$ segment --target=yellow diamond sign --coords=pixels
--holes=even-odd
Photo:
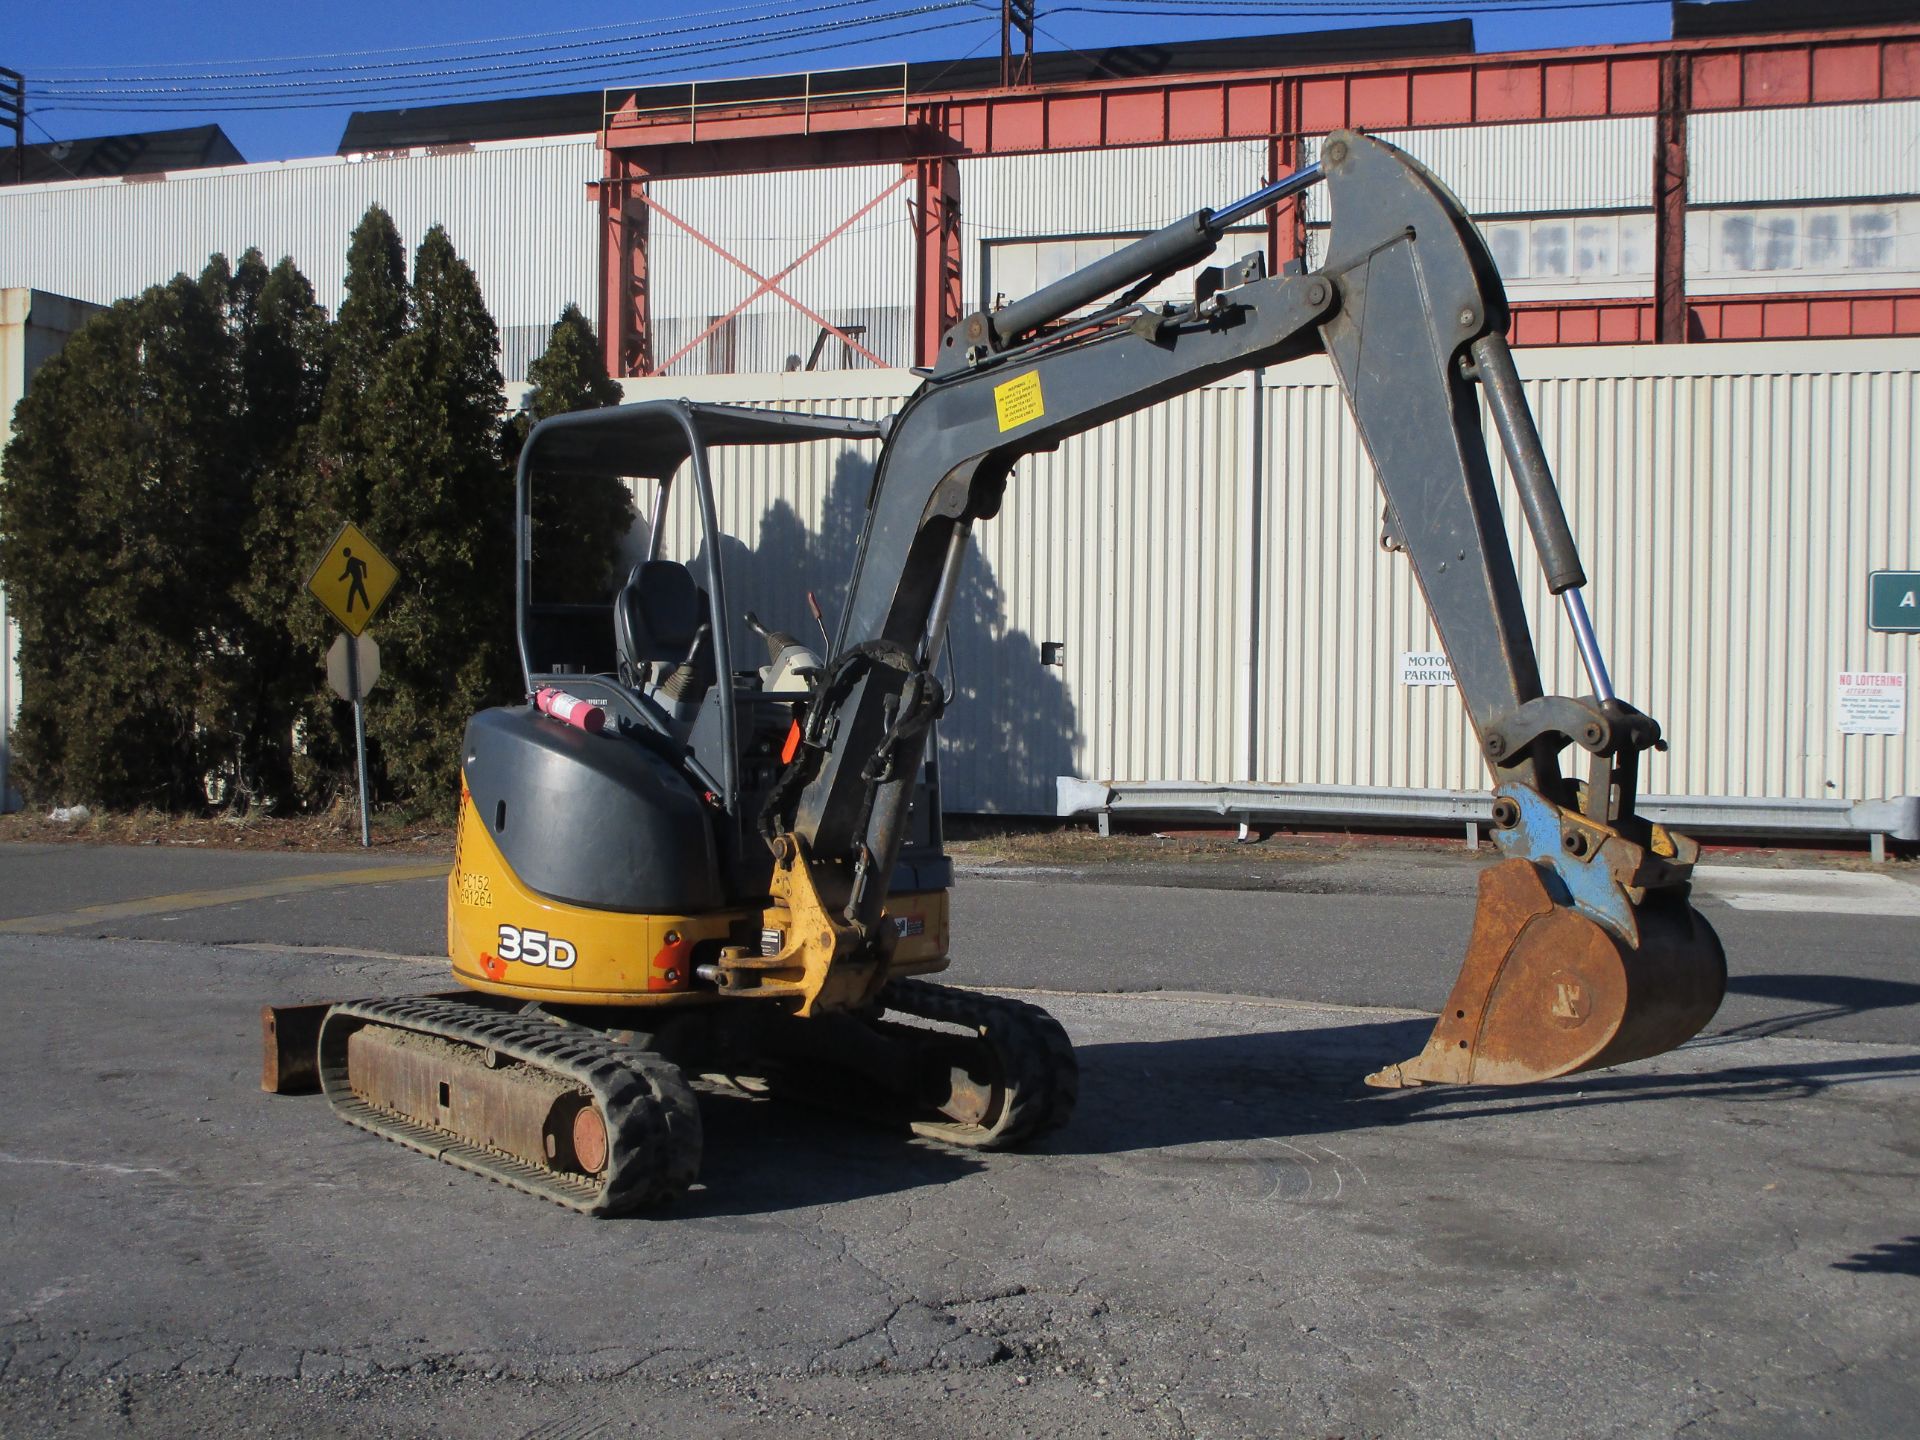
[[[353,636],[360,636],[396,583],[399,571],[350,521],[342,525],[322,559],[307,579],[308,588]]]

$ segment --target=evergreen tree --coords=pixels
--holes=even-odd
[[[248,250],[229,284],[226,307],[239,395],[238,454],[249,489],[248,521],[242,538],[244,564],[235,575],[237,668],[233,685],[233,804],[278,806],[294,795],[294,727],[323,694],[316,656],[298,642],[288,617],[301,613],[310,626],[313,606],[302,586],[314,538],[302,530],[319,415],[327,378],[329,324],[307,278],[285,257],[269,271],[258,250]]]
[[[342,304],[329,333],[323,391],[308,464],[300,472],[291,496],[292,542],[300,558],[291,571],[302,584],[319,550],[346,520],[366,525],[374,491],[405,482],[387,440],[394,418],[376,412],[387,401],[382,382],[394,349],[406,330],[409,300],[405,248],[389,212],[374,204],[354,229],[349,242]],[[285,612],[296,662],[313,666],[299,723],[304,744],[294,763],[296,787],[307,804],[320,805],[354,784],[351,710],[323,687],[317,667],[339,629],[312,597],[303,596]],[[374,776],[380,772],[378,752],[370,757]],[[384,549],[389,540],[375,533]]]
[[[235,412],[229,335],[206,289],[183,276],[94,318],[40,374],[17,416],[0,492],[0,580],[7,584],[22,621],[23,703],[18,732],[24,779],[43,798],[174,808],[201,803],[204,777],[225,743],[218,674],[233,642],[232,576],[248,506],[244,477],[235,460]]]
[[[445,806],[456,792],[460,740],[470,714],[519,691],[512,623],[511,487],[496,444],[504,408],[496,329],[471,269],[458,257],[444,229],[435,226],[416,251],[408,327],[393,345],[371,386],[359,438],[367,455],[379,458],[366,512],[369,531],[403,573],[378,622],[383,672],[392,682],[368,713],[369,734],[377,741],[390,794],[408,804]]]
[[[497,332],[472,273],[437,226],[419,246],[411,285],[393,221],[376,206],[353,233],[341,320],[331,327],[298,269],[248,252],[236,268],[215,255],[197,281],[182,276],[100,316],[39,372],[0,468],[0,574],[21,620],[25,702],[17,731],[22,778],[38,798],[177,807],[199,805],[212,785],[232,804],[276,803],[292,783],[323,800],[348,771],[349,714],[319,687],[318,661],[335,628],[301,590],[316,548],[347,518],[364,523],[404,575],[377,626],[387,681],[369,715],[375,769],[389,794],[414,805],[452,797],[460,734],[470,712],[518,692],[512,628],[511,484],[500,461],[502,401]],[[304,758],[290,754],[296,723],[308,737]]]
[[[614,566],[635,517],[628,485],[612,477],[533,476],[533,580],[539,600],[557,602],[591,602],[609,599],[616,580]],[[533,424],[554,415],[619,404],[623,396],[619,384],[608,377],[602,351],[590,325],[577,307],[569,303],[553,327],[545,351],[528,369],[530,389],[523,409],[510,418],[502,438],[511,474]]]
[[[392,351],[407,328],[409,299],[405,249],[390,214],[374,204],[352,233],[348,251],[344,298],[331,333],[330,361],[317,440],[315,488],[311,503],[347,518],[364,514],[374,487],[392,480],[391,458],[368,446],[368,409]]]

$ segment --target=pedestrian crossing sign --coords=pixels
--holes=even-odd
[[[398,578],[398,570],[353,523],[344,523],[306,582],[309,589],[354,637],[360,635],[379,609]]]

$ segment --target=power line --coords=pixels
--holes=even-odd
[[[420,91],[454,88],[475,78],[508,79],[530,78],[550,72],[601,68],[616,61],[644,57],[702,55],[826,32],[843,32],[965,8],[978,8],[978,0],[938,0],[934,3],[875,16],[845,18],[746,35],[682,41],[671,45],[652,45],[589,56],[568,56],[503,65],[468,66],[426,71],[411,75],[363,76],[257,83],[175,86],[136,89],[120,86],[103,88],[45,85],[39,88],[51,98],[111,101],[117,105],[139,106],[146,95],[176,99],[232,94],[263,98],[303,98],[303,92],[372,95],[401,85]]]
[[[527,40],[550,39],[571,35],[633,30],[630,22],[481,38],[469,41],[447,41],[412,45],[293,55],[238,58],[232,60],[212,59],[157,63],[156,69],[166,70],[195,65],[209,66],[277,63],[314,60],[351,59],[374,55],[411,54],[468,48],[491,44],[509,44]],[[707,10],[686,12],[681,18],[692,19],[713,15],[767,10],[764,0],[760,4],[727,6]],[[82,66],[49,66],[42,69],[48,73],[78,72]],[[796,14],[807,12],[787,7],[775,7],[783,13]],[[118,78],[144,79],[149,77],[137,74]],[[116,73],[110,66],[107,78],[115,78]]]
[[[141,110],[172,109],[184,104],[219,108],[243,101],[319,100],[330,105],[365,101],[446,98],[432,92],[464,89],[476,83],[498,85],[516,81],[540,87],[536,93],[551,93],[554,86],[611,74],[616,81],[636,72],[631,60],[668,61],[682,67],[695,58],[721,58],[732,62],[781,40],[827,35],[833,40],[781,53],[808,53],[832,46],[867,42],[979,23],[975,14],[943,24],[926,24],[921,17],[962,9],[977,9],[972,0],[947,0],[915,11],[886,17],[795,27],[754,36],[690,42],[577,59],[485,67],[458,73],[452,79],[429,79],[418,76],[272,85],[215,86],[138,92],[103,90],[46,92],[46,98],[60,103],[43,108]],[[913,28],[858,35],[848,33],[899,19],[914,20]]]
[[[480,52],[465,56],[441,55],[426,59],[334,66],[305,66],[283,70],[218,70],[197,74],[108,74],[43,80],[42,84],[61,93],[75,93],[75,87],[103,85],[119,91],[136,82],[156,82],[179,88],[191,81],[226,82],[339,72],[344,78],[355,72],[396,72],[438,65],[454,67],[438,71],[424,70],[424,74],[454,74],[490,68],[474,62],[554,54],[571,50],[590,50],[639,41],[733,29],[760,23],[771,18],[790,19],[874,5],[881,0],[828,0],[824,3],[794,7],[771,6],[763,0],[758,4],[702,13],[713,14],[748,12],[743,18],[663,27],[619,27],[622,33],[601,39]],[[873,16],[849,19],[848,24],[874,23],[921,12],[895,9]],[[409,47],[414,52],[455,47]],[[235,66],[259,62],[234,61]]]
[[[961,28],[1001,12],[996,0],[941,0],[911,8],[842,16],[758,34],[724,34],[777,14],[789,20],[861,9],[879,0],[839,0],[772,10],[763,2],[687,13],[686,19],[734,15],[742,18],[637,30],[630,26],[585,27],[499,39],[535,39],[620,30],[607,38],[490,52],[373,64],[189,76],[126,76],[126,80],[218,80],[207,84],[174,83],[133,91],[120,81],[98,77],[36,82],[36,112],[149,113],[273,111],[531,97],[552,94],[556,85],[623,82],[638,75],[659,76],[661,65],[629,62],[670,60],[664,74],[682,73],[689,61],[708,60],[736,64],[808,55],[850,43],[868,43]],[[1656,0],[1398,0],[1309,0],[1293,5],[1274,0],[1096,0],[1092,3],[1047,6],[1039,12],[1048,16],[1073,13],[1190,19],[1199,16],[1347,17],[1359,12],[1384,17],[1642,8]],[[497,43],[474,41],[336,54],[411,54]],[[929,25],[923,19],[962,8],[981,13]],[[667,45],[631,45],[645,37],[701,36]],[[911,19],[911,28],[856,35],[850,33]],[[768,50],[768,44],[829,35],[818,43]],[[1035,22],[1040,32],[1071,53],[1083,53]],[[276,76],[315,76],[262,83],[232,83]]]
[[[402,105],[415,101],[450,103],[473,100],[544,97],[555,93],[550,83],[538,86],[523,85],[465,91],[457,96],[379,93],[361,97],[351,94],[336,94],[324,99],[214,99],[191,102],[158,101],[118,104],[103,99],[34,106],[35,113],[107,113],[148,114],[213,112],[222,113],[340,109],[371,100],[387,105]],[[729,57],[735,62],[753,62],[813,54],[845,46],[844,38],[765,52],[745,53],[755,47],[747,41],[727,48],[739,52]],[[977,15],[931,24],[918,24],[905,29],[858,37],[862,44],[981,24],[983,18]],[[596,65],[574,83],[585,84],[596,80],[618,85],[638,75],[655,75],[651,69],[627,67],[604,75]],[[668,69],[666,75],[684,74],[684,69]]]
[[[1472,13],[1489,10],[1500,15],[1540,11],[1576,11],[1624,8],[1652,8],[1660,0],[1506,0],[1494,6],[1486,0],[1469,0],[1465,3],[1419,0],[1310,0],[1303,4],[1285,4],[1270,0],[1109,0],[1101,5],[1078,4],[1051,6],[1045,13],[1051,16],[1072,13],[1142,16],[1189,19],[1209,15],[1350,18],[1356,14],[1383,17],[1430,16],[1468,16]]]
[[[1303,3],[1284,3],[1280,0],[1170,0],[1174,3],[1210,11],[1254,11],[1278,14],[1309,14],[1357,12],[1368,15],[1433,12],[1456,14],[1468,12],[1502,13],[1523,12],[1545,8],[1557,9],[1666,8],[1666,0],[1553,0],[1553,4],[1537,0],[1307,0]],[[1167,4],[1169,0],[1111,0],[1114,5],[1132,9]],[[1057,14],[1081,8],[1077,6],[1048,6],[1043,13]]]

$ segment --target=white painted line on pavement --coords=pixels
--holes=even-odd
[[[173,1178],[173,1172],[158,1167],[138,1167],[102,1162],[84,1162],[71,1160],[17,1155],[10,1152],[0,1151],[0,1164],[64,1168],[130,1176],[141,1175],[157,1175]]]
[[[1893,917],[1920,917],[1920,886],[1890,876],[1852,871],[1816,870],[1783,870],[1738,866],[1698,865],[1694,871],[1696,894],[1746,910]]]
[[[355,959],[367,959],[445,965],[449,959],[445,954],[419,954],[340,946],[291,944],[256,941],[218,942],[215,948],[269,953]]]
[[[954,874],[965,877],[1025,880],[1082,873],[1080,867],[1047,866],[992,862],[981,863],[961,861],[954,864]]]

